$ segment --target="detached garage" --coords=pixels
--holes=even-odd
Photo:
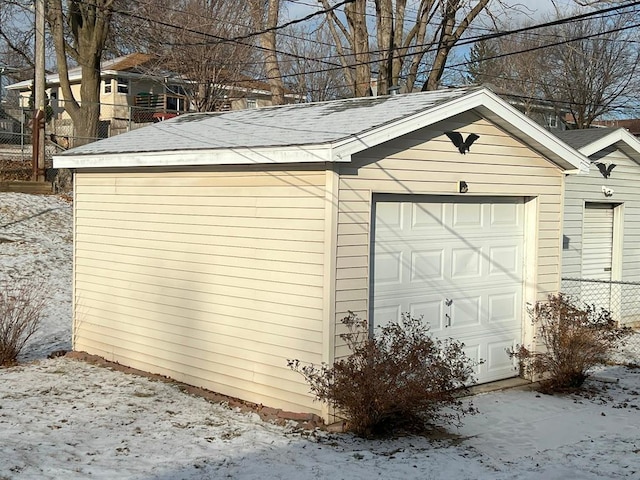
[[[592,161],[589,175],[569,177],[566,183],[562,274],[563,278],[562,287],[565,293],[573,295],[581,301],[609,310],[617,321],[628,326],[640,326],[640,301],[637,296],[640,285],[640,190],[637,185],[640,180],[640,140],[624,129],[592,128],[558,133],[559,137],[588,157]]]
[[[440,91],[220,113],[191,114],[68,151],[54,159],[55,167],[75,169],[74,348],[242,399],[288,410],[328,414],[310,395],[302,377],[287,368],[287,359],[328,364],[349,353],[339,338],[341,320],[350,310],[371,321],[372,328],[398,318],[403,311],[423,316],[437,336],[452,336],[465,342],[469,356],[484,360],[477,373],[481,383],[518,375],[504,349],[532,339],[525,305],[559,290],[564,176],[589,170],[587,159],[485,89],[454,89]]]

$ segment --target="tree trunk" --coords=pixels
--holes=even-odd
[[[278,24],[280,5],[280,0],[268,0],[266,20],[266,29],[273,29],[260,36],[261,46],[266,50],[265,59],[265,64],[268,82],[271,88],[272,101],[273,105],[283,105],[285,102],[283,82],[276,50],[276,30],[274,29]]]
[[[80,0],[69,0],[66,4],[66,13],[61,0],[49,0],[47,16],[55,49],[61,88],[64,99],[64,107],[72,119],[75,131],[74,147],[97,140],[100,114],[101,59],[110,27],[114,0],[95,0],[91,3],[86,3]],[[82,79],[79,100],[74,97],[69,79],[67,57],[69,56],[74,59],[82,69]],[[66,38],[64,24],[66,20],[70,26],[70,37]]]

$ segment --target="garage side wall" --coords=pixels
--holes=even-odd
[[[472,113],[466,113],[368,150],[357,156],[349,167],[343,167],[340,172],[337,257],[336,316],[336,334],[343,332],[340,320],[352,310],[365,319],[369,314],[369,279],[372,195],[376,193],[441,195],[458,195],[458,181],[464,180],[470,187],[466,196],[486,196],[537,197],[537,237],[536,266],[531,266],[537,287],[536,297],[541,300],[559,288],[560,265],[563,173],[559,168],[490,122]],[[466,155],[460,154],[443,132],[451,130],[460,131],[465,138],[470,132],[481,136]],[[336,336],[336,357],[347,355],[348,351],[340,339]]]
[[[242,399],[292,411],[316,412],[320,406],[312,401],[302,377],[286,367],[288,358],[317,363],[322,361],[325,217],[325,171],[306,169],[287,171],[268,169],[176,172],[160,171],[78,171],[76,177],[75,299],[74,348],[140,369],[156,373]]]

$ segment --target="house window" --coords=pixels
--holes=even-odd
[[[129,92],[129,83],[128,79],[120,77],[118,77],[117,80],[117,92],[120,93],[128,94]]]
[[[112,91],[112,79],[107,79],[105,80],[104,81],[104,93],[106,94],[110,94]]]
[[[557,115],[552,115],[551,113],[547,118],[547,126],[554,129],[558,127],[558,119]]]
[[[257,100],[255,99],[247,99],[247,108],[249,109],[253,109],[257,108]]]

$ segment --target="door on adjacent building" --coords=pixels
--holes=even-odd
[[[581,301],[589,304],[593,304],[598,308],[611,309],[611,286],[613,259],[614,205],[603,203],[586,203],[584,212],[583,223],[582,250],[582,272],[581,279],[586,280],[592,280],[596,282],[582,281],[581,286]]]
[[[451,337],[464,342],[466,352],[471,358],[485,361],[477,370],[478,382],[485,382],[515,376],[517,372],[506,351],[522,340],[524,248],[524,199],[479,197],[457,198],[422,196],[380,195],[375,200],[374,234],[372,252],[372,315],[374,328],[399,319],[403,312],[424,316],[434,336],[440,338]]]

